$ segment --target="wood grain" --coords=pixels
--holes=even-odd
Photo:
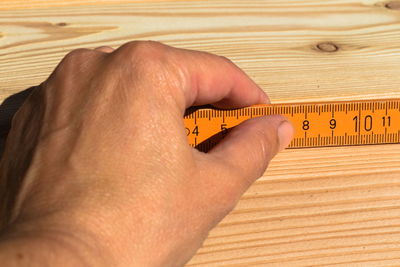
[[[0,4],[0,95],[1,99],[43,81],[63,56],[76,47],[118,46],[130,40],[157,40],[173,46],[207,51],[228,57],[241,67],[268,92],[274,102],[288,102],[388,98],[400,97],[400,1],[320,0],[181,1],[32,1],[2,0]],[[398,145],[384,145],[317,149],[288,150],[280,154],[271,164],[267,172],[242,198],[235,210],[211,232],[203,247],[187,266],[400,266],[400,150]]]

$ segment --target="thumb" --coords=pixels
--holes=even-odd
[[[242,194],[254,181],[263,175],[271,159],[280,151],[287,147],[293,137],[294,130],[291,124],[285,117],[278,115],[260,117],[248,120],[233,128],[223,140],[208,153],[214,162],[217,161],[218,165],[222,167],[221,173],[227,173],[218,179],[222,182],[221,187],[228,184],[234,187],[238,194]],[[227,178],[230,181],[222,181]]]

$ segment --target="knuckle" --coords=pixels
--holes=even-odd
[[[265,159],[264,161],[271,159],[274,154],[276,154],[277,150],[279,146],[279,141],[278,136],[276,131],[276,127],[272,127],[271,122],[270,120],[263,118],[260,120],[263,122],[256,125],[254,130],[255,138],[254,140],[259,143],[259,148],[260,146],[259,152],[261,157]]]
[[[123,54],[128,54],[133,59],[141,59],[145,58],[147,60],[157,59],[158,58],[165,55],[167,48],[167,46],[162,44],[162,43],[154,41],[133,41],[128,43],[127,43],[121,47]]]
[[[97,54],[92,50],[84,48],[80,48],[72,51],[67,54],[60,63],[56,70],[56,73],[61,72],[67,72],[67,73],[81,70],[83,68],[88,65],[88,62]]]
[[[125,44],[119,48],[115,55],[114,60],[126,66],[121,69],[134,69],[136,74],[143,78],[156,78],[152,76],[156,75],[159,77],[167,77],[170,75],[166,75],[171,69],[173,64],[168,51],[168,46],[162,44],[158,42],[152,41],[134,41]]]
[[[202,209],[208,209],[214,216],[217,221],[221,220],[224,217],[232,211],[235,207],[238,201],[237,197],[231,194],[226,190],[221,190],[218,194],[211,197],[209,196],[206,202],[204,199],[203,202]]]
[[[64,59],[67,61],[74,61],[79,60],[88,56],[89,56],[93,54],[93,51],[89,49],[84,48],[81,48],[73,50],[66,55]]]
[[[233,210],[236,206],[239,199],[238,192],[237,188],[227,187],[223,188],[218,194],[218,196],[215,196],[214,200],[212,204],[213,205],[216,212],[218,214],[223,217],[225,216]]]
[[[277,152],[279,144],[277,133],[273,124],[274,122],[269,118],[260,118],[262,117],[254,119],[244,122],[248,125],[244,125],[251,133],[251,141],[246,145],[250,146],[245,150],[249,152],[243,160],[247,161],[249,166],[254,166],[254,175],[258,177],[251,177],[249,181],[254,181],[253,179],[257,178],[262,176],[269,163],[272,158]],[[242,165],[246,166],[247,164]]]
[[[242,185],[238,181],[238,174],[235,169],[228,166],[225,163],[217,168],[223,171],[223,174],[219,174],[220,178],[215,177],[214,175],[207,177],[203,177],[205,182],[200,187],[202,192],[208,192],[206,197],[202,196],[202,201],[205,201],[205,205],[208,207],[212,206],[212,210],[219,215],[224,216],[234,209],[242,193]]]
[[[239,198],[237,195],[237,191],[236,189],[234,190],[229,188],[223,191],[220,197],[220,205],[219,209],[221,213],[226,214],[227,214],[232,211],[235,207],[239,199]]]
[[[164,93],[171,95],[181,94],[175,90],[180,90],[182,84],[186,84],[186,77],[183,71],[183,65],[177,53],[173,52],[172,48],[159,42],[151,41],[134,41],[125,44],[119,48],[115,55],[115,60],[126,66],[122,70],[128,69],[129,70],[134,70],[134,73],[144,81],[147,80],[157,81],[161,86],[156,89],[158,90],[166,90]]]

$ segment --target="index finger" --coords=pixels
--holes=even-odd
[[[183,49],[175,49],[176,57],[179,58],[179,65],[183,70],[188,86],[182,90],[186,101],[185,108],[195,105],[200,105],[211,104],[220,108],[238,108],[256,104],[269,103],[269,99],[267,95],[255,82],[230,60],[226,58],[205,52],[187,50]]]

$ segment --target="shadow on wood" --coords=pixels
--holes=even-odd
[[[12,120],[15,114],[24,102],[26,98],[30,95],[34,87],[29,88],[8,97],[0,104],[0,158],[2,155],[4,150],[4,146],[11,126]]]

